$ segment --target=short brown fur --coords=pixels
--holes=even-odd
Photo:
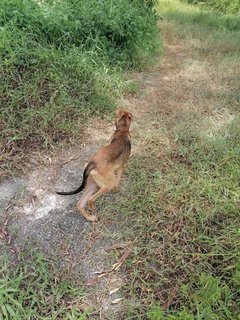
[[[96,215],[89,214],[85,208],[87,203],[89,208],[93,212],[95,209],[95,201],[99,196],[112,190],[118,191],[120,180],[124,170],[124,168],[129,158],[131,149],[130,135],[129,130],[133,117],[130,112],[120,110],[116,112],[116,129],[112,136],[110,144],[99,150],[89,161],[84,171],[83,180],[81,187],[71,193],[64,193],[59,192],[59,194],[71,194],[79,192],[85,187],[83,194],[77,204],[79,212],[89,221],[97,221]]]

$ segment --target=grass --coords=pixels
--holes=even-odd
[[[136,118],[133,141],[137,148],[127,168],[124,187],[116,202],[102,200],[101,221],[93,227],[97,235],[107,237],[115,243],[133,242],[132,251],[121,267],[127,281],[123,288],[122,296],[126,297],[123,307],[122,315],[123,319],[174,320],[240,320],[240,266],[239,262],[240,242],[240,221],[239,217],[240,185],[239,162],[240,150],[239,80],[240,56],[239,30],[235,23],[239,17],[222,16],[173,0],[159,2],[158,13],[162,18],[160,28],[165,40],[165,55],[156,70],[152,68],[151,83],[155,80],[154,85],[145,95],[144,107],[142,97],[135,101],[148,111],[136,109]],[[48,286],[44,292],[53,299],[49,306],[41,295],[37,300],[43,301],[37,311],[45,316],[49,309],[59,305],[60,319],[66,310],[61,297],[67,296],[67,301],[81,300],[84,294],[79,287],[72,286],[66,291],[65,285],[59,287],[61,280],[56,287]],[[52,276],[46,280],[37,281],[33,296],[38,296],[41,283],[52,283]],[[109,259],[118,261],[122,254],[119,250],[109,253]],[[86,317],[83,310],[74,304],[75,317]],[[13,283],[17,281],[21,268],[11,278]],[[119,228],[116,234],[112,232],[112,223],[116,223]],[[28,278],[24,283],[23,289],[28,291]],[[22,287],[18,285],[17,292],[22,292]],[[35,273],[43,267],[40,263]],[[4,275],[10,271],[3,269]],[[50,276],[49,270],[43,274]],[[20,303],[25,303],[21,297]]]
[[[238,163],[239,155],[239,140],[234,139],[235,131],[230,130],[227,137],[219,136],[210,140],[202,137],[200,141],[193,141],[191,136],[189,142],[189,133],[178,138],[174,150],[163,150],[164,146],[158,143],[157,134],[152,141],[147,141],[149,146],[145,151],[148,156],[137,159],[131,163],[128,174],[131,181],[131,191],[124,199],[119,209],[122,214],[127,214],[126,225],[131,225],[131,233],[137,238],[134,252],[128,266],[131,280],[128,288],[130,296],[137,296],[140,302],[133,314],[138,315],[146,313],[150,319],[237,319],[239,312],[239,254],[240,250],[239,233],[240,226],[238,209],[240,200]],[[182,129],[188,124],[181,119],[182,128],[177,125],[174,134],[182,134]],[[160,158],[156,160],[155,155],[160,146],[161,150]],[[164,305],[169,299],[171,307],[166,311]],[[161,307],[156,307],[156,301],[161,301]]]
[[[170,17],[174,17],[179,23],[179,20],[183,24],[190,22],[198,24],[200,28],[205,28],[208,26],[214,29],[227,30],[240,30],[239,24],[239,20],[240,18],[239,14],[230,14],[232,13],[225,14],[221,14],[217,11],[209,10],[205,7],[201,8],[201,7],[185,3],[178,0],[174,1],[160,0],[157,5],[157,11],[161,16],[166,14]]]
[[[113,112],[116,106],[116,101],[122,94],[132,90],[133,86],[124,78],[124,70],[131,68],[143,68],[153,57],[160,48],[160,39],[157,27],[156,18],[151,9],[142,1],[132,1],[126,0],[116,1],[108,0],[103,2],[94,0],[88,1],[73,1],[69,0],[59,1],[12,0],[8,1],[2,0],[0,6],[0,59],[0,110],[1,114],[0,123],[0,144],[2,151],[0,160],[6,173],[12,168],[19,167],[20,160],[19,156],[28,154],[37,149],[81,137],[81,130],[89,117],[96,115],[100,117]]]
[[[203,8],[206,7],[206,8],[212,10],[210,9],[215,10],[221,13],[227,14],[230,13],[235,14],[239,14],[240,8],[240,1],[238,0],[205,0],[201,1],[197,0],[187,0],[186,2],[194,4],[197,4]]]
[[[167,70],[168,81],[164,83],[161,76],[157,77],[154,83],[157,87],[154,98],[151,87],[144,103],[147,112],[137,119],[138,123],[134,130],[137,150],[128,167],[126,177],[129,183],[122,195],[119,205],[110,206],[105,214],[120,220],[121,230],[118,241],[125,239],[132,240],[135,245],[126,263],[124,271],[128,276],[128,283],[125,288],[125,294],[128,298],[125,319],[180,320],[239,319],[240,309],[239,265],[240,237],[239,206],[240,198],[239,173],[240,127],[239,104],[239,73],[240,61],[239,30],[219,25],[226,22],[224,15],[212,25],[215,14],[211,12],[203,12],[197,7],[191,6],[175,1],[159,1],[158,12],[161,17],[160,28],[167,47],[160,70]],[[151,81],[156,76],[153,69]],[[171,59],[174,50],[179,51]]]
[[[64,319],[68,320],[79,319],[84,320],[88,318],[88,311],[83,309],[83,300],[86,293],[80,283],[75,283],[72,280],[61,278],[53,267],[52,263],[38,253],[34,253],[27,256],[20,261],[18,265],[14,267],[9,265],[6,261],[1,264],[0,275],[0,315],[1,319],[11,320],[24,319]]]

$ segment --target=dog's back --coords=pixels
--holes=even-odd
[[[113,165],[115,164],[124,165],[127,161],[129,157],[131,150],[131,144],[130,139],[125,135],[121,135],[119,134],[114,137],[113,138],[110,144],[104,147],[100,150],[92,157],[91,161],[95,161],[98,164],[105,164],[107,163]]]

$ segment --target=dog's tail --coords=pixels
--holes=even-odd
[[[84,189],[86,185],[87,179],[91,171],[92,170],[94,169],[96,165],[94,161],[93,161],[89,163],[85,169],[83,173],[83,180],[81,185],[80,186],[80,187],[73,191],[67,192],[56,192],[57,194],[62,195],[72,195],[76,194],[80,192]]]

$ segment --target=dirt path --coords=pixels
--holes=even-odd
[[[27,247],[38,247],[57,263],[65,275],[82,278],[84,283],[89,284],[91,293],[85,301],[85,308],[90,307],[94,309],[92,317],[98,319],[121,319],[122,302],[111,304],[118,299],[124,298],[124,294],[120,289],[115,293],[111,293],[124,285],[128,281],[123,268],[118,269],[114,264],[118,261],[114,255],[109,254],[113,248],[121,247],[124,253],[128,254],[129,243],[127,238],[123,240],[118,236],[121,231],[118,225],[117,218],[104,217],[104,206],[110,201],[121,201],[121,194],[109,194],[100,201],[97,209],[100,222],[96,224],[91,224],[86,221],[76,212],[75,207],[78,196],[64,197],[55,195],[55,190],[68,189],[77,187],[82,176],[82,170],[86,161],[93,152],[107,141],[112,131],[112,125],[104,122],[93,122],[91,127],[87,129],[88,141],[78,150],[72,149],[64,151],[56,158],[46,159],[47,165],[33,170],[24,177],[7,181],[0,185],[0,204],[2,228],[2,239],[5,244],[0,247],[0,251],[9,250],[12,259],[17,259],[19,251]],[[133,144],[133,157],[141,155],[142,146],[146,143],[145,138],[150,135],[158,134],[157,128],[171,126],[171,121],[176,121],[176,117],[189,108],[189,99],[195,99],[191,96],[192,76],[199,74],[197,61],[190,58],[181,45],[171,42],[165,37],[164,54],[158,58],[155,65],[144,72],[132,74],[132,77],[140,83],[141,89],[140,93],[133,97],[127,97],[118,104],[133,112],[135,121],[132,128]],[[122,185],[125,190],[129,187],[131,182],[125,177]],[[155,115],[160,116],[161,120],[155,120]],[[166,136],[163,143],[168,143]],[[103,273],[112,270],[108,275]],[[102,273],[103,277],[95,278]],[[101,129],[106,126],[104,133]]]

